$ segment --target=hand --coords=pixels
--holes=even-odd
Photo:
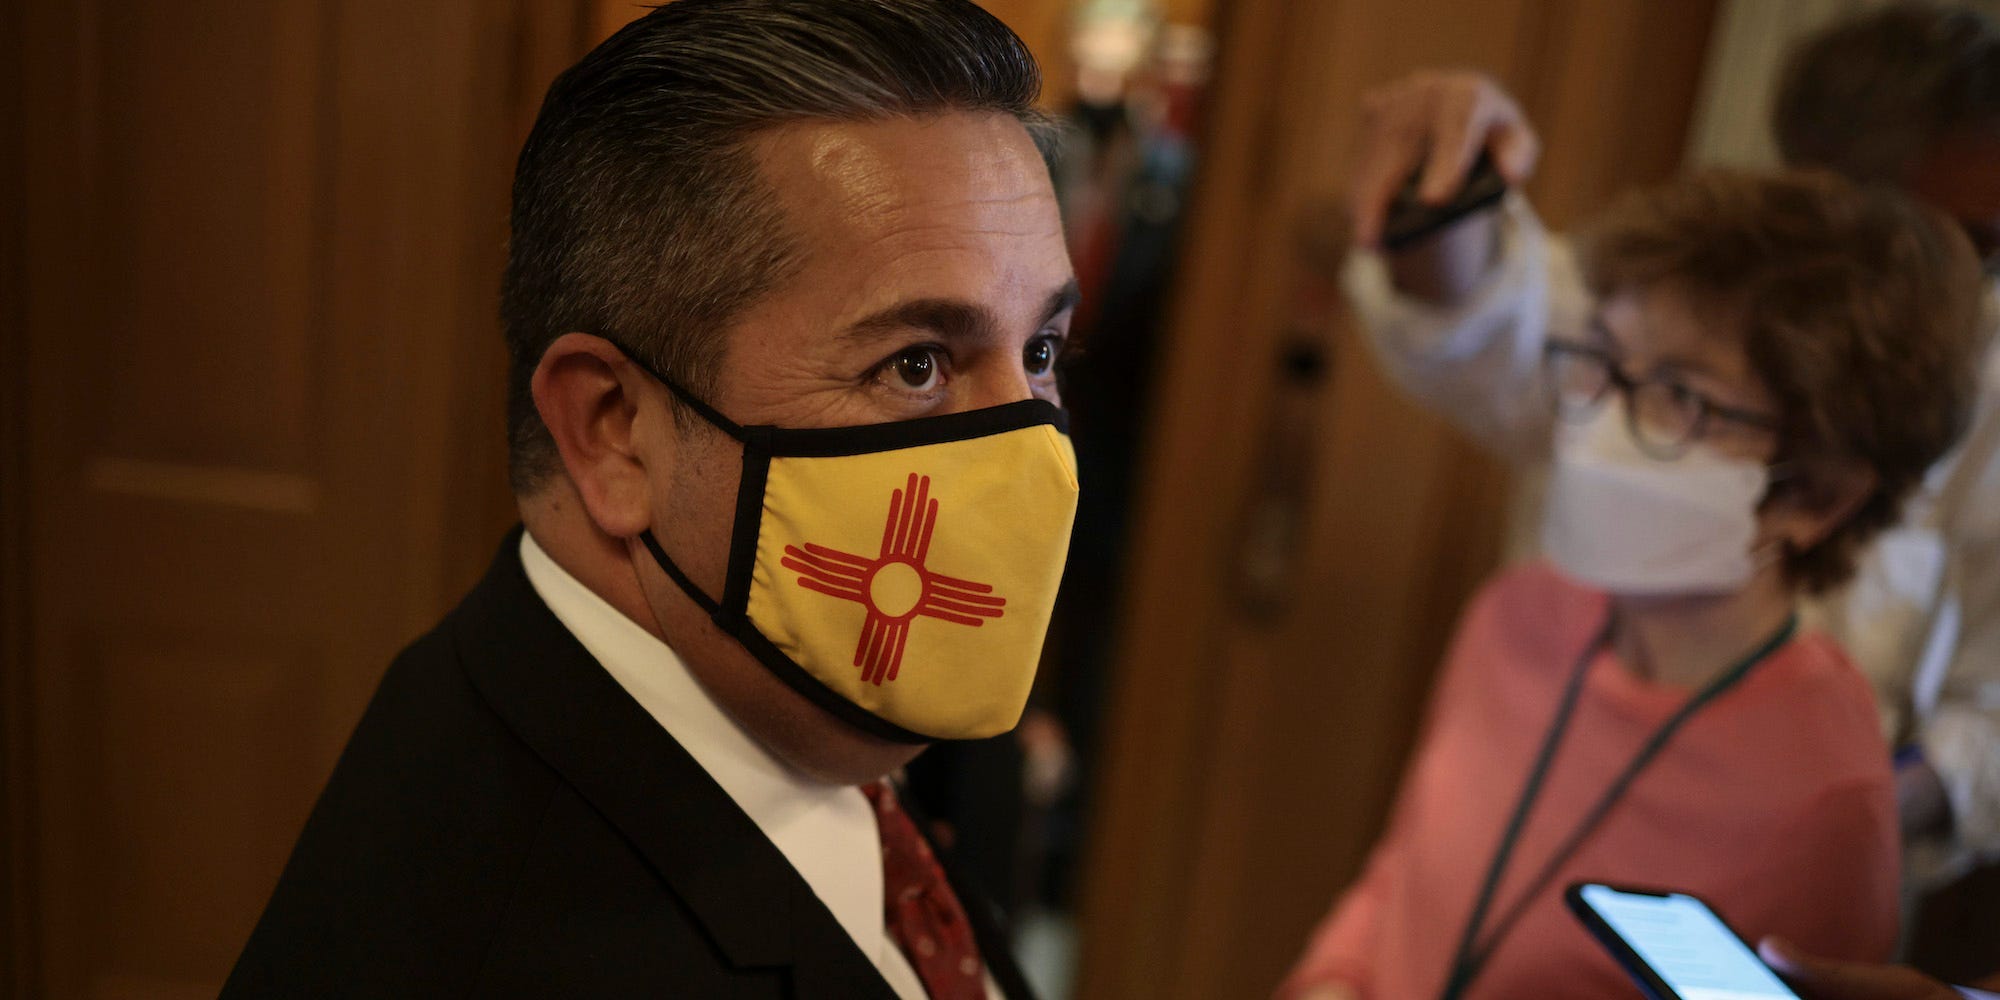
[[[1895,784],[1902,829],[1905,839],[1915,839],[1948,829],[1951,821],[1951,807],[1947,792],[1938,773],[1928,762],[1919,761],[1898,767],[1895,776]]]
[[[1035,807],[1046,808],[1053,804],[1071,785],[1075,777],[1075,759],[1064,726],[1053,714],[1041,709],[1029,708],[1014,732],[1023,750],[1023,781],[1026,800]]]
[[[1962,996],[1950,987],[1907,967],[1825,960],[1809,957],[1777,939],[1767,938],[1759,944],[1759,954],[1807,1000],[1962,1000]]]
[[[1358,1000],[1358,993],[1346,985],[1338,983],[1328,983],[1313,988],[1295,998],[1295,1000]]]
[[[1356,167],[1350,184],[1349,201],[1356,244],[1367,248],[1377,246],[1390,204],[1407,177],[1421,165],[1424,169],[1418,197],[1429,204],[1442,204],[1455,196],[1481,149],[1490,150],[1500,175],[1515,187],[1531,177],[1540,153],[1540,141],[1515,101],[1491,79],[1481,74],[1461,71],[1421,71],[1368,93],[1364,98],[1364,118]]]

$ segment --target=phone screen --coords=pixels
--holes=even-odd
[[[1603,885],[1590,884],[1579,887],[1580,896],[1682,1000],[1797,1000],[1797,995],[1699,899],[1683,894],[1657,895],[1625,892]]]

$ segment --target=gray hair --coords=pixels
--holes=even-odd
[[[1033,107],[1041,82],[1034,59],[1013,31],[969,0],[679,0],[656,8],[604,42],[553,82],[517,164],[502,307],[509,355],[510,477],[517,495],[531,493],[558,467],[553,443],[533,404],[529,383],[548,345],[566,332],[616,333],[620,344],[698,395],[712,396],[723,346],[721,332],[735,316],[794,274],[803,256],[746,144],[761,131],[804,120],[873,121],[956,111],[1005,113],[1022,122],[1045,152],[1053,132]]]
[[[1826,167],[1856,180],[1896,182],[1919,154],[1938,141],[1964,129],[2000,123],[2000,33],[1992,20],[1972,9],[1902,1],[1834,25],[1800,45],[1786,62],[1773,109],[1773,127],[1781,153],[1789,164]]]

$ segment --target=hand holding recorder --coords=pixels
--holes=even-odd
[[[1433,209],[1449,205],[1465,188],[1468,175],[1483,155],[1490,159],[1496,178],[1507,186],[1520,186],[1531,177],[1540,156],[1540,141],[1519,106],[1497,83],[1482,74],[1460,71],[1421,71],[1370,92],[1364,99],[1360,145],[1348,192],[1356,245],[1371,247],[1381,246],[1399,195],[1415,176],[1408,201]]]

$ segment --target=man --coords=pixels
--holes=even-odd
[[[1974,425],[1866,561],[1855,584],[1821,605],[1819,617],[1876,683],[1899,754],[1897,780],[1910,886],[1919,892],[2000,858],[2000,349],[1998,344],[1987,357]],[[1775,106],[1774,128],[1788,163],[1832,169],[1858,180],[1898,185],[1957,221],[1994,270],[2000,245],[2000,28],[1974,12],[1921,4],[1895,4],[1827,30],[1792,54]],[[1547,447],[1550,412],[1539,384],[1545,337],[1582,334],[1590,310],[1566,243],[1545,233],[1524,199],[1511,195],[1501,212],[1478,212],[1434,239],[1395,253],[1357,253],[1347,277],[1351,297],[1386,368],[1404,387],[1498,451],[1520,459],[1536,459]],[[1539,140],[1513,100],[1489,80],[1470,73],[1419,73],[1371,94],[1362,150],[1349,194],[1358,246],[1371,251],[1380,238],[1392,196],[1407,176],[1420,171],[1420,199],[1438,204],[1451,198],[1481,150],[1513,186],[1529,179],[1539,154]]]
[[[1027,992],[981,902],[949,883],[885,779],[935,738],[985,736],[1011,728],[1024,702],[1067,540],[1076,484],[1053,379],[1075,295],[1052,191],[1036,142],[1037,69],[1016,36],[968,0],[679,0],[623,29],[554,82],[518,164],[504,307],[511,358],[511,476],[524,523],[470,597],[392,665],[315,809],[224,996],[1024,997]]]

